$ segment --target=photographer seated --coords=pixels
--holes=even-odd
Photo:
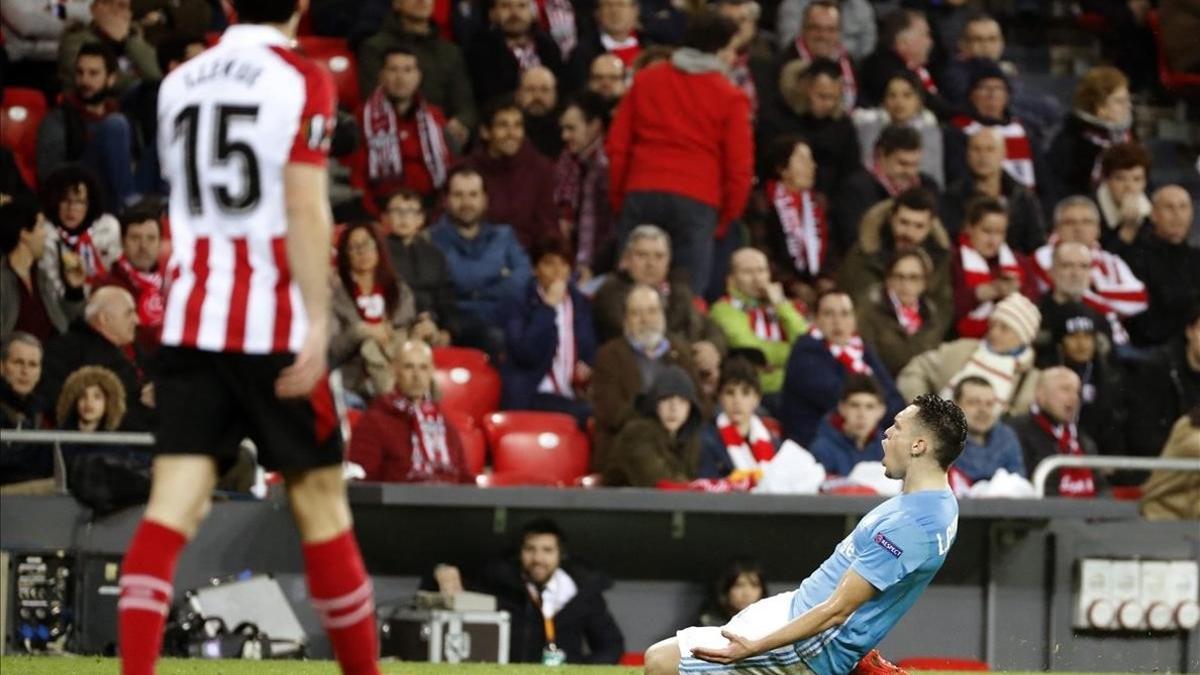
[[[527,523],[522,529],[517,555],[491,561],[486,565],[477,583],[470,584],[471,589],[497,596],[498,608],[511,614],[510,659],[514,663],[575,664],[616,664],[624,651],[624,639],[604,600],[603,593],[612,584],[607,577],[569,560],[565,548],[565,538],[555,521],[540,519]],[[444,593],[463,591],[464,585],[458,567],[439,565],[434,572],[438,590]]]

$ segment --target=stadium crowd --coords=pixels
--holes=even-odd
[[[370,481],[476,483],[468,446],[485,421],[438,398],[439,355],[481,351],[499,377],[500,409],[565,413],[588,442],[587,469],[605,484],[716,490],[750,488],[787,439],[808,450],[829,478],[848,477],[859,463],[880,460],[883,425],[910,399],[930,391],[952,398],[966,410],[972,435],[952,475],[959,493],[1004,471],[1025,478],[1048,455],[1155,455],[1193,452],[1200,393],[1200,249],[1188,241],[1196,213],[1185,188],[1156,181],[1154,158],[1134,132],[1133,98],[1166,97],[1140,39],[1157,49],[1146,16],[1161,14],[1161,47],[1177,71],[1200,72],[1185,26],[1200,24],[1200,7],[1192,0],[1082,2],[1131,38],[1103,41],[1106,61],[1081,75],[1068,107],[1034,91],[1005,57],[1005,30],[1030,15],[989,15],[981,1],[717,0],[312,0],[299,43],[333,69],[341,97],[329,171],[338,237],[331,243],[336,410],[350,430],[348,457]],[[218,0],[6,0],[3,7],[4,87],[42,90],[53,104],[39,121],[33,153],[0,149],[0,416],[4,429],[147,430],[155,413],[155,352],[169,282],[170,235],[156,142],[178,131],[159,128],[155,105],[161,78],[204,49],[235,16]],[[6,492],[46,490],[55,469],[45,446],[3,444],[0,478]],[[1049,493],[1086,498],[1143,485],[1147,473],[1069,469],[1050,482]],[[1199,518],[1195,478],[1154,478],[1156,515]],[[137,449],[94,446],[64,451],[68,471],[89,476],[86,458],[114,454],[131,467],[149,462]],[[239,122],[219,142],[232,166],[252,162],[236,143]]]

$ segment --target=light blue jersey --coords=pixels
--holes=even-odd
[[[795,651],[817,675],[843,675],[850,672],[864,655],[875,647],[915,602],[942,565],[956,535],[958,523],[958,504],[952,493],[947,490],[916,492],[893,497],[869,512],[820,567],[803,582],[793,597],[789,619],[794,619],[830,597],[847,570],[852,569],[880,591],[873,598],[858,608],[845,623],[795,644]]]

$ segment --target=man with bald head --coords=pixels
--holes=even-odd
[[[460,438],[455,428],[447,423],[439,406],[433,398],[433,354],[428,344],[418,340],[409,340],[402,345],[393,362],[396,379],[396,390],[376,398],[354,429],[349,450],[349,460],[363,467],[368,481],[399,483],[474,483],[474,475],[467,463]]]
[[[688,372],[699,391],[699,377],[695,370],[690,345],[678,336],[668,334],[663,300],[658,290],[646,284],[635,283],[625,297],[623,334],[604,343],[597,353],[592,381],[592,393],[596,427],[592,461],[594,469],[602,471],[611,442],[624,424],[639,415],[635,406],[638,396],[648,390],[658,375],[671,365],[679,366]]]
[[[623,61],[614,55],[605,53],[595,57],[590,65],[587,83],[587,89],[599,95],[614,106],[624,95],[627,87],[626,68]]]
[[[1017,181],[1004,170],[1003,164],[1006,157],[1006,148],[1004,140],[997,131],[988,126],[970,135],[966,142],[965,169],[957,179],[950,182],[941,203],[941,221],[953,238],[963,229],[967,204],[977,197],[985,196],[999,199],[1006,204],[1009,218],[1006,242],[1012,250],[1029,255],[1046,241],[1046,235],[1040,205],[1034,193]]]
[[[558,106],[557,79],[551,71],[543,66],[536,66],[524,72],[515,95],[516,102],[524,114],[526,135],[538,151],[544,156],[550,159],[556,159],[562,150],[561,130],[559,124],[560,111]]]
[[[94,291],[88,301],[82,317],[73,322],[66,333],[51,340],[46,346],[40,390],[44,400],[54,401],[68,375],[85,366],[101,366],[114,372],[122,382],[127,396],[127,414],[122,424],[124,430],[149,430],[151,409],[154,405],[154,389],[145,371],[148,364],[135,343],[139,319],[134,297],[126,290],[115,286],[105,286]]]
[[[1063,365],[1041,371],[1035,394],[1035,401],[1028,414],[1017,417],[1011,423],[1022,447],[1026,469],[1032,475],[1041,461],[1054,455],[1097,455],[1095,441],[1080,432],[1076,424],[1081,407],[1081,380],[1075,372]],[[1046,495],[1085,498],[1096,496],[1103,487],[1101,475],[1086,468],[1068,468],[1058,470],[1047,483]]]
[[[755,350],[762,354],[766,366],[761,372],[761,386],[764,395],[776,394],[782,389],[786,364],[793,344],[808,331],[808,323],[785,296],[781,284],[772,281],[767,255],[760,250],[747,247],[735,251],[730,262],[730,272],[727,279],[727,294],[711,307],[710,318],[720,326],[726,335],[730,348]]]
[[[1129,327],[1134,344],[1141,346],[1161,345],[1180,333],[1183,328],[1186,314],[1200,299],[1200,249],[1188,243],[1190,231],[1195,226],[1193,205],[1188,191],[1177,185],[1167,185],[1153,193],[1151,217],[1152,230],[1149,235],[1118,251],[1128,262],[1134,274],[1144,281],[1150,297],[1148,310],[1130,322]]]

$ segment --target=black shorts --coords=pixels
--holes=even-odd
[[[342,441],[329,387],[319,386],[310,398],[280,400],[275,393],[275,382],[280,372],[295,360],[292,354],[253,355],[211,352],[182,348],[164,347],[159,352],[156,364],[155,394],[157,407],[156,454],[213,456],[222,472],[235,463],[239,445],[244,438],[251,438],[257,447],[258,463],[266,469],[276,471],[298,471],[340,464],[343,460]]]

